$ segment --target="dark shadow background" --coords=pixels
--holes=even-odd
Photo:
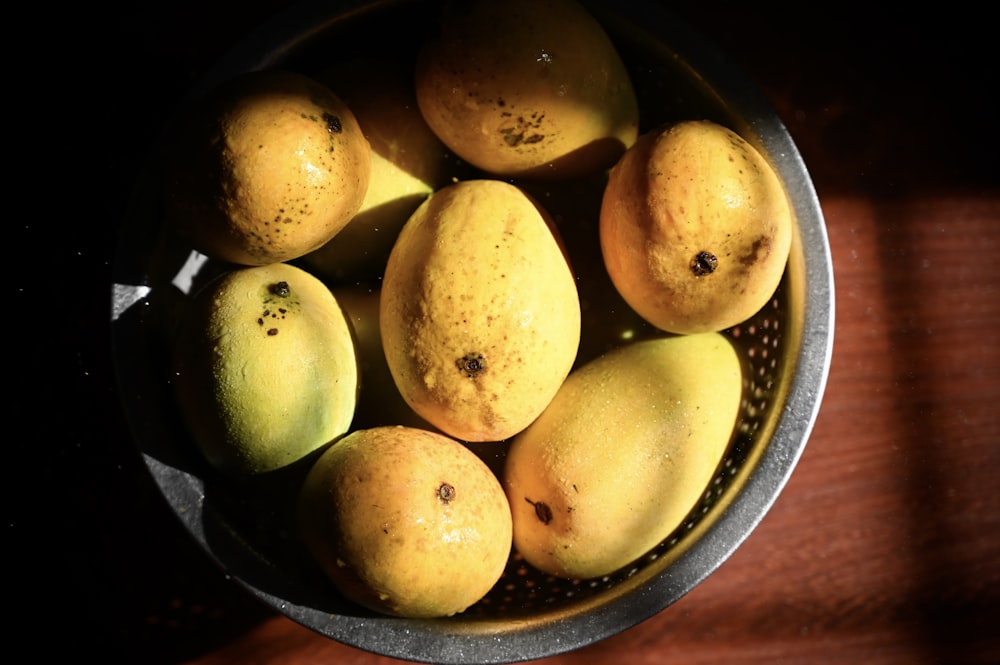
[[[138,166],[174,104],[233,42],[290,1],[223,2],[217,7],[183,0],[170,4],[128,2],[112,10],[57,10],[33,24],[53,27],[54,35],[25,37],[34,50],[15,54],[36,64],[26,71],[17,59],[7,95],[9,199],[15,206],[7,317],[8,363],[8,418],[4,462],[4,539],[7,556],[5,583],[7,649],[15,654],[27,645],[33,658],[98,657],[103,663],[175,663],[205,652],[272,614],[231,583],[190,541],[156,492],[132,446],[120,410],[110,364],[109,301],[115,232]],[[1000,189],[995,89],[997,60],[989,18],[960,3],[899,13],[872,9],[860,2],[802,3],[795,9],[751,6],[747,3],[682,1],[675,9],[729,52],[772,97],[788,102],[778,110],[795,137],[797,123],[824,119],[817,143],[799,144],[822,196],[855,192],[904,193],[920,190]]]

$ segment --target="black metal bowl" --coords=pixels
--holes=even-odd
[[[216,475],[198,455],[178,416],[169,384],[169,329],[187,294],[219,268],[182,248],[164,246],[155,172],[156,150],[137,182],[132,206],[121,228],[112,297],[113,341],[120,389],[135,441],[157,486],[187,530],[232,578],[263,602],[320,634],[360,649],[401,659],[442,664],[506,663],[541,658],[583,647],[629,628],[668,607],[716,570],[757,526],[780,493],[804,449],[820,405],[830,363],[834,309],[832,265],[823,217],[810,177],[787,130],[761,93],[722,52],[656,1],[585,3],[611,35],[628,67],[640,101],[642,131],[672,120],[700,117],[724,123],[754,144],[776,167],[791,199],[797,224],[785,276],[772,301],[755,318],[725,332],[743,353],[746,374],[742,414],[728,453],[700,503],[673,534],[630,567],[600,579],[572,581],[552,578],[532,569],[514,551],[504,575],[487,597],[459,616],[435,620],[410,620],[378,615],[342,600],[306,557],[290,525],[289,514],[301,468],[256,485],[238,485]],[[221,81],[241,71],[276,66],[312,74],[334,62],[361,55],[413,59],[424,26],[434,18],[433,1],[302,2],[247,37],[211,70],[189,97],[196,99]],[[503,458],[503,443],[486,454],[492,464]],[[616,331],[584,329],[604,340]]]

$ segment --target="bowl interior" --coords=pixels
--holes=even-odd
[[[214,474],[197,455],[172,402],[168,368],[170,330],[185,300],[198,284],[224,269],[164,240],[155,176],[155,149],[136,186],[131,210],[121,230],[112,301],[114,355],[124,407],[141,454],[164,497],[193,537],[247,590],[290,618],[331,638],[368,651],[407,660],[441,663],[495,663],[536,659],[581,647],[630,627],[669,606],[715,570],[754,529],[779,494],[807,442],[825,384],[832,340],[833,282],[824,223],[810,178],[788,133],[759,91],[713,46],[654,1],[630,3],[585,3],[607,28],[629,68],[640,102],[642,132],[672,120],[701,117],[725,124],[752,142],[777,166],[796,214],[797,230],[785,276],[772,301],[752,319],[725,332],[741,352],[745,365],[743,412],[727,454],[714,479],[685,523],[651,552],[618,573],[594,580],[561,580],[542,575],[513,553],[504,576],[483,600],[459,616],[444,620],[407,620],[373,614],[339,598],[304,554],[289,524],[294,490],[304,470],[296,469],[243,487]],[[301,3],[242,41],[207,75],[188,102],[236,72],[277,65],[312,75],[357,57],[372,56],[412,63],[422,35],[432,29],[435,2]],[[600,188],[585,181],[559,184],[524,183],[557,218],[579,278],[585,322],[579,364],[627,339],[659,334],[640,321],[616,295],[601,266],[596,230]],[[505,442],[474,448],[495,469],[503,460]],[[456,178],[469,174],[456,162]]]

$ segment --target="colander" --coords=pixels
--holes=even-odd
[[[155,149],[148,172],[140,175],[119,239],[112,298],[113,340],[121,396],[134,438],[154,482],[191,536],[242,588],[275,610],[325,636],[366,651],[405,660],[443,664],[508,663],[540,658],[573,650],[620,632],[666,609],[717,569],[753,531],[781,492],[805,447],[821,402],[832,350],[834,303],[831,258],[822,214],[808,172],[789,134],[765,98],[723,54],[659,2],[584,2],[604,25],[629,68],[640,101],[642,132],[667,121],[697,117],[713,119],[734,129],[761,150],[778,170],[792,203],[797,225],[786,273],[772,300],[754,318],[724,332],[736,344],[745,364],[742,410],[729,450],[697,506],[674,533],[634,563],[612,575],[590,580],[559,580],[536,571],[513,552],[504,575],[486,597],[460,615],[446,619],[414,620],[381,616],[342,600],[305,556],[289,525],[296,476],[272,478],[260,486],[240,487],[216,476],[196,453],[180,422],[170,393],[167,336],[163,334],[196,282],[220,269],[191,255],[163,255],[155,178]],[[421,36],[431,29],[436,2],[336,2],[331,0],[298,4],[244,39],[207,74],[188,99],[193,100],[223,80],[241,71],[278,66],[309,74],[362,55],[412,60]],[[654,332],[620,312],[591,317],[630,329],[595,331],[598,339],[637,338]],[[477,449],[495,468],[503,459],[504,443]],[[580,291],[584,307],[608,307],[606,298],[589,302],[590,293]],[[161,277],[165,264],[171,268],[169,281]]]

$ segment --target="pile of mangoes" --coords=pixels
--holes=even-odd
[[[297,498],[299,537],[342,595],[374,610],[405,617],[440,617],[462,612],[483,597],[500,578],[513,550],[544,573],[576,579],[606,576],[640,557],[677,527],[705,490],[725,453],[740,413],[742,364],[723,331],[752,317],[774,295],[788,258],[793,222],[784,187],[766,159],[738,134],[715,122],[691,117],[639,134],[639,105],[624,62],[601,24],[574,0],[489,2],[444,3],[438,31],[423,42],[409,69],[363,58],[318,77],[276,69],[249,72],[219,85],[178,122],[163,168],[167,226],[180,241],[222,266],[221,274],[185,301],[173,348],[172,381],[184,421],[204,458],[226,477],[258,476],[306,463]],[[586,228],[551,213],[537,183],[596,183],[600,188],[599,231],[587,239],[600,248],[599,268],[627,307],[657,334],[619,342],[591,358],[580,355],[584,327],[603,315],[581,291],[580,265],[571,249]],[[502,467],[493,469],[473,450],[504,442]]]

